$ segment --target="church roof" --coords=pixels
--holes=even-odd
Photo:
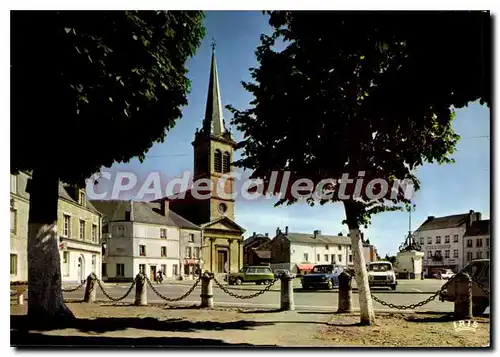
[[[203,131],[212,135],[218,136],[222,135],[225,131],[223,120],[221,99],[215,51],[215,44],[212,44],[212,56],[208,92],[207,99],[205,116],[203,124]]]

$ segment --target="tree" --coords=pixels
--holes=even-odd
[[[396,256],[389,256],[387,253],[384,258],[385,261],[389,261],[390,263],[395,264],[396,262]]]
[[[329,199],[306,198],[308,203],[343,202],[352,244],[355,275],[359,291],[362,324],[374,324],[374,315],[359,231],[359,227],[368,225],[372,214],[400,209],[411,202],[395,185],[396,179],[412,179],[415,191],[419,189],[419,183],[414,171],[425,162],[449,163],[458,139],[451,126],[454,110],[451,105],[460,106],[478,98],[489,103],[489,78],[484,76],[489,69],[481,51],[467,52],[480,46],[475,39],[482,30],[484,15],[467,13],[420,14],[393,12],[305,12],[271,11],[269,22],[273,29],[272,36],[263,35],[256,53],[259,66],[251,69],[252,82],[242,82],[243,87],[256,97],[245,111],[228,106],[234,116],[233,122],[245,135],[239,146],[244,152],[236,165],[253,170],[252,177],[263,180],[268,190],[272,171],[291,171],[295,176],[308,178],[316,183],[326,179],[333,179],[332,186],[341,185]],[[366,183],[375,178],[383,180],[397,194],[373,199],[365,194]],[[455,56],[451,62],[448,44],[455,45],[464,41],[464,56]],[[275,204],[293,204],[298,200],[287,191]],[[356,191],[357,183],[345,180],[359,177],[364,173],[361,192]],[[467,83],[457,78],[450,80],[451,73],[459,67]],[[273,48],[279,38],[287,46],[280,53]],[[370,186],[375,196],[382,191],[381,183]],[[347,195],[338,195],[343,185]],[[309,187],[302,190],[311,193]],[[439,57],[446,53],[446,59]]]
[[[181,116],[180,107],[187,104],[186,96],[190,86],[185,66],[186,60],[194,54],[204,35],[203,12],[193,11],[17,11],[11,13],[11,111],[11,173],[26,170],[32,171],[32,178],[28,186],[30,199],[28,246],[28,316],[36,321],[56,321],[73,316],[64,304],[61,289],[60,264],[56,226],[59,180],[84,187],[86,178],[99,171],[102,166],[110,166],[115,162],[126,162],[137,155],[142,162],[145,154],[155,141],[164,141],[167,132]]]

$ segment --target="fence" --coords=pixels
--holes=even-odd
[[[214,308],[213,282],[222,291],[234,298],[245,300],[252,299],[271,290],[277,281],[281,280],[280,310],[295,310],[293,287],[293,277],[285,273],[276,277],[264,288],[252,294],[240,295],[229,289],[211,273],[205,271],[186,292],[175,298],[164,296],[144,274],[138,274],[127,290],[122,296],[114,297],[107,292],[100,279],[93,272],[88,276],[87,280],[75,287],[63,289],[63,292],[74,292],[80,289],[85,285],[85,289],[83,301],[89,303],[96,302],[96,292],[98,287],[110,302],[119,302],[130,296],[135,286],[135,305],[147,305],[147,286],[149,286],[155,295],[165,302],[177,302],[185,299],[192,294],[201,282],[201,308]],[[386,302],[372,293],[372,299],[382,305],[393,309],[404,310],[411,310],[426,305],[444,292],[453,281],[457,287],[455,305],[455,315],[461,318],[473,316],[473,299],[472,284],[473,280],[489,298],[489,290],[481,284],[479,280],[462,270],[450,279],[438,290],[427,298],[419,302],[406,305],[398,305]],[[338,312],[351,312],[351,282],[352,276],[345,272],[339,276],[339,291]],[[17,294],[18,304],[23,304],[23,294]]]

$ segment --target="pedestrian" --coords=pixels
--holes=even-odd
[[[157,281],[160,285],[162,283],[163,277],[163,272],[161,269],[158,273],[158,277]]]

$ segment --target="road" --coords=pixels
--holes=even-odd
[[[397,291],[393,291],[388,288],[372,288],[372,293],[380,299],[396,305],[407,305],[425,300],[440,288],[444,282],[440,280],[428,280],[420,281],[398,281]],[[294,297],[296,309],[301,310],[333,311],[337,309],[338,303],[338,294],[337,289],[331,290],[301,290],[300,281],[296,280],[294,284]],[[230,296],[214,284],[214,305],[219,306],[240,306],[260,308],[280,308],[280,283],[278,282],[267,292],[252,299],[241,299]],[[163,284],[155,285],[156,289],[163,295],[169,298],[173,298],[181,296],[193,285],[194,281],[170,282],[163,281]],[[453,312],[453,303],[447,302],[441,302],[437,299],[423,306],[410,311],[420,311]],[[103,285],[108,294],[114,297],[121,297],[127,290],[132,283],[104,283]],[[263,289],[265,285],[245,284],[241,286],[230,286],[228,290],[239,295],[249,295]],[[199,285],[191,295],[184,299],[182,303],[192,304],[199,303],[201,290]],[[83,299],[84,287],[74,292],[63,293],[66,299]],[[149,303],[164,303],[165,301],[158,297],[149,286],[147,294]],[[399,311],[384,306],[374,301],[374,309],[384,311]],[[357,290],[353,289],[353,309],[359,309]],[[130,295],[122,301],[130,303],[134,302],[135,288]],[[97,295],[97,300],[108,300],[98,288]]]

